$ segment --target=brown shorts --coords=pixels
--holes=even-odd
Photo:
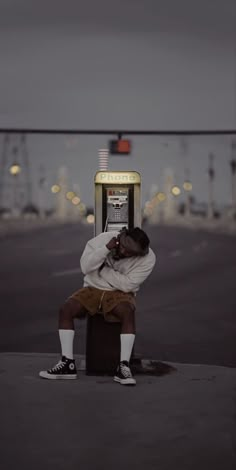
[[[114,315],[110,312],[121,302],[126,302],[130,303],[135,310],[136,306],[135,296],[132,292],[126,293],[119,290],[110,291],[106,291],[102,290],[92,287],[83,287],[77,291],[72,294],[69,298],[77,300],[84,306],[90,315],[95,315],[93,314],[99,313],[103,314],[106,320],[112,322],[119,322],[119,319]]]

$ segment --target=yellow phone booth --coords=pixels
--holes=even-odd
[[[98,171],[95,176],[95,235],[105,231],[120,230],[124,227],[129,228],[136,226],[141,226],[141,201],[140,203],[141,194],[140,190],[141,186],[141,177],[139,173],[135,171]]]
[[[118,231],[125,227],[129,229],[137,226],[141,227],[141,177],[139,173],[135,171],[98,171],[95,175],[94,181],[95,187],[95,224],[94,235],[96,236],[103,232]],[[110,323],[105,321],[102,315],[98,314],[93,316],[88,316],[87,323],[86,352],[86,373],[89,375],[114,375],[115,369],[119,362],[120,346],[120,335],[121,327],[120,323]]]

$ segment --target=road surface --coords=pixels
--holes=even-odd
[[[180,228],[148,225],[144,227],[151,240],[151,245],[157,256],[157,261],[154,271],[141,288],[137,298],[137,320],[136,353],[145,358],[152,358],[165,361],[236,366],[236,291],[235,287],[236,265],[235,237]],[[87,240],[93,236],[93,226],[81,224],[67,224],[44,228],[21,234],[14,234],[0,240],[0,281],[1,315],[0,352],[40,352],[55,353],[60,351],[57,330],[57,315],[59,307],[70,294],[82,286],[83,278],[80,268],[80,257]],[[86,320],[76,323],[75,353],[83,354],[85,350]]]

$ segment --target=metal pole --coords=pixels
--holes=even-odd
[[[21,136],[21,141],[22,159],[22,163],[25,170],[25,179],[26,205],[30,205],[32,202],[32,191],[30,173],[29,158],[28,151],[26,143],[26,137],[23,133]]]
[[[211,219],[214,217],[214,185],[215,171],[213,167],[214,155],[213,153],[209,153],[208,157],[209,161],[208,174],[209,179],[208,180],[208,218]]]
[[[121,135],[157,135],[178,136],[215,135],[236,135],[236,129],[230,129],[208,130],[136,130],[132,129],[128,130],[106,129],[57,129],[21,128],[0,128],[0,133],[32,134],[40,134],[75,135],[114,135],[118,137]]]
[[[183,138],[181,141],[181,147],[184,164],[184,183],[189,182],[190,182],[190,169],[188,163],[188,146],[187,141]],[[187,217],[191,216],[190,215],[190,197],[189,190],[188,192],[185,188],[185,210],[184,215]]]
[[[230,162],[231,168],[231,187],[232,195],[231,193],[232,201],[232,215],[234,219],[236,215],[236,140],[234,140],[233,142],[232,140],[231,146],[232,158]]]
[[[2,154],[1,156],[0,175],[0,207],[3,208],[4,204],[4,192],[6,185],[6,180],[7,160],[7,150],[9,142],[9,138],[7,134],[4,137]]]
[[[39,215],[42,220],[45,216],[44,197],[45,185],[46,179],[44,166],[42,165],[41,164],[39,170],[38,189],[38,201]]]

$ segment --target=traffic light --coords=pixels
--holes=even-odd
[[[110,140],[109,143],[109,151],[111,155],[129,155],[131,152],[131,141],[126,139],[117,139],[115,140]]]

